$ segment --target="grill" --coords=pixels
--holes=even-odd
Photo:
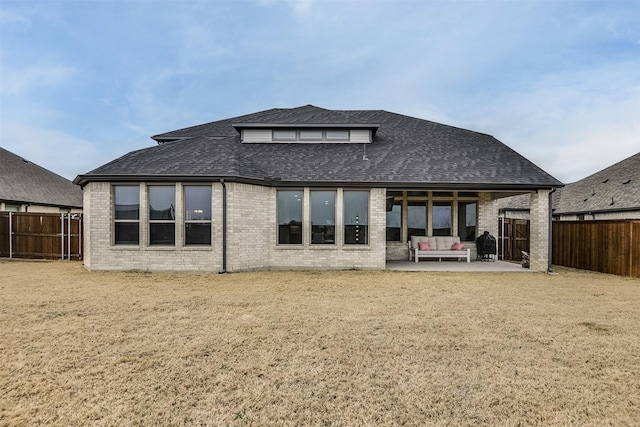
[[[491,261],[495,262],[497,253],[497,243],[496,238],[487,231],[486,231],[476,239],[477,256],[477,260],[486,261]]]

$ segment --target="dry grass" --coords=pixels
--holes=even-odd
[[[558,276],[538,274],[482,274],[371,272],[275,272],[217,275],[159,274],[86,272],[78,262],[12,262],[0,261],[0,425],[338,425],[640,425],[640,280],[563,269]]]

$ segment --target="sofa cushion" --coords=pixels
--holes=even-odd
[[[429,242],[420,241],[419,243],[418,241],[418,249],[421,251],[427,251],[431,250],[429,243]]]
[[[457,242],[453,244],[450,249],[452,250],[459,251],[463,250],[464,249],[464,245],[461,243],[459,242]]]
[[[428,242],[431,250],[436,250],[445,251],[452,250],[451,248],[454,243],[460,243],[460,238],[457,236],[411,236],[411,248],[418,248],[419,250],[418,243],[421,242]]]
[[[418,248],[418,243],[421,242],[428,242],[429,237],[425,236],[411,236],[411,248]],[[434,246],[431,244],[429,245],[433,248]]]

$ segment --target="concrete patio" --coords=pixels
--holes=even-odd
[[[532,270],[522,267],[520,263],[516,263],[501,261],[473,261],[469,263],[461,261],[452,261],[422,260],[417,263],[415,261],[387,261],[386,266],[386,270],[407,271],[442,272],[504,272],[527,273],[533,272]]]

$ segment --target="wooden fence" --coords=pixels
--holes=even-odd
[[[600,220],[596,221],[553,221],[553,253],[552,260],[553,264],[575,268],[596,271],[624,276],[640,277],[640,220]]]
[[[0,256],[14,258],[47,259],[70,259],[77,260],[82,259],[82,214],[51,214],[0,212]]]

